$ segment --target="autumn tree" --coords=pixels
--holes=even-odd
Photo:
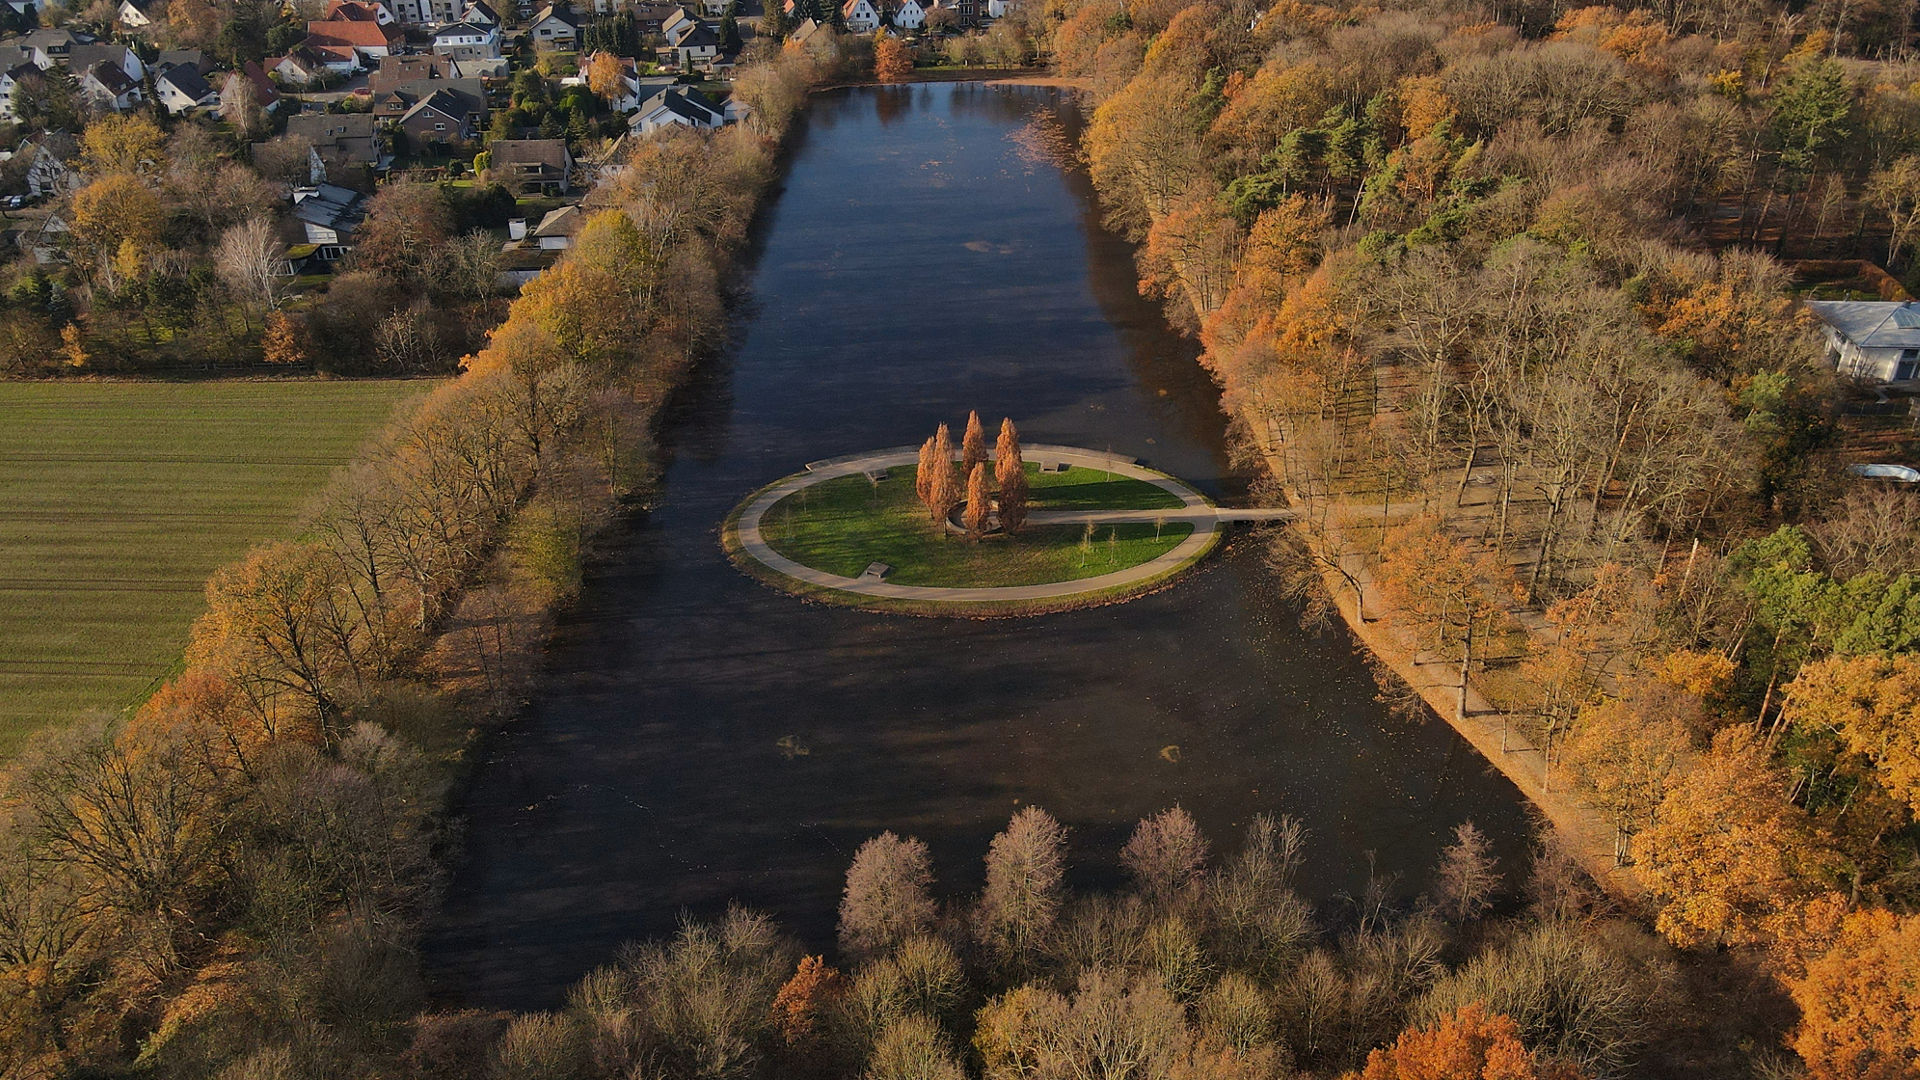
[[[1832,947],[1808,963],[1804,975],[1786,980],[1802,1016],[1789,1041],[1815,1080],[1909,1080],[1920,1063],[1920,915],[1899,915],[1883,909],[1868,909],[1846,914]]]
[[[1887,218],[1889,224],[1887,262],[1891,265],[1898,262],[1899,256],[1920,225],[1920,155],[1904,155],[1870,174],[1865,193],[1866,201]]]
[[[1892,656],[1832,657],[1803,666],[1786,691],[1785,719],[1800,728],[1833,732],[1850,752],[1871,763],[1873,776],[1886,791],[1920,816],[1920,656],[1903,653]]]
[[[1015,971],[1033,960],[1035,950],[1055,925],[1064,900],[1065,847],[1066,829],[1040,807],[1028,806],[1014,816],[1007,828],[993,839],[986,860],[986,883],[973,912],[974,933],[1000,966]]]
[[[873,45],[874,69],[875,78],[881,83],[895,83],[904,81],[911,76],[914,65],[913,57],[910,48],[896,37],[882,30],[876,37]]]
[[[1644,681],[1635,683],[1624,697],[1610,698],[1582,709],[1564,740],[1561,760],[1579,779],[1589,799],[1615,822],[1615,859],[1625,858],[1628,840],[1653,817],[1679,773],[1692,756],[1691,722],[1698,716],[1698,700],[1672,686]]]
[[[927,502],[932,521],[943,529],[945,522],[964,497],[955,471],[951,438],[947,425],[943,424],[936,430],[932,451],[932,476],[929,483]]]
[[[1447,1016],[1434,1025],[1402,1032],[1391,1047],[1371,1050],[1363,1071],[1348,1075],[1348,1080],[1574,1080],[1578,1072],[1544,1068],[1521,1041],[1519,1029],[1511,1017],[1489,1013],[1483,1004],[1472,1003]]]
[[[121,171],[99,177],[73,195],[71,228],[77,264],[111,291],[139,275],[158,248],[165,211],[156,192],[145,181]]]
[[[1786,801],[1785,788],[1761,745],[1747,729],[1724,729],[1698,764],[1668,790],[1649,826],[1634,836],[1630,849],[1652,894],[1663,903],[1656,924],[1661,933],[1681,948],[1764,941],[1766,924],[1803,890],[1797,871],[1811,855],[1798,810]]]
[[[167,137],[155,121],[144,113],[108,114],[88,124],[82,139],[82,160],[84,172],[97,177],[117,173],[133,176],[155,176],[165,171]]]
[[[990,520],[992,508],[992,493],[986,463],[977,463],[972,468],[966,488],[966,500],[962,518],[969,538],[977,540],[984,536]]]
[[[624,63],[610,52],[600,51],[589,57],[583,67],[582,74],[589,89],[609,104],[618,100],[624,90]]]
[[[1003,418],[998,437],[994,456],[996,479],[999,490],[1000,520],[1002,530],[1010,534],[1019,532],[1025,522],[1029,500],[1029,483],[1021,453],[1018,431],[1010,418]]]
[[[970,478],[976,465],[987,460],[987,453],[984,434],[984,429],[977,410],[970,411],[962,439],[960,461],[960,472],[963,477]]]
[[[937,472],[934,437],[929,436],[921,445],[916,466],[915,479],[916,496],[922,504],[931,507],[931,495]]]
[[[266,363],[277,366],[288,367],[302,365],[310,360],[304,327],[282,311],[273,311],[267,317],[262,338],[263,358]]]
[[[793,976],[780,988],[773,1001],[774,1025],[783,1047],[797,1064],[805,1063],[819,1054],[823,1038],[827,1012],[845,988],[843,977],[819,956],[803,956]]]
[[[889,831],[868,840],[859,847],[849,868],[840,908],[839,939],[841,947],[852,958],[861,959],[883,953],[907,938],[930,929],[937,909],[930,890],[934,875],[926,843],[911,837],[904,839]]]

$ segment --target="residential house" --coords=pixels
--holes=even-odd
[[[146,67],[135,53],[124,45],[103,42],[76,44],[70,49],[67,62],[70,70],[77,72],[89,70],[101,63],[110,63],[117,67],[130,79],[137,84],[143,80],[147,73]]]
[[[398,122],[418,104],[436,93],[449,94],[454,100],[435,106],[440,109],[454,108],[464,124],[470,119],[476,128],[483,123],[486,110],[486,93],[479,79],[423,78],[396,86],[374,96],[373,115],[380,123]]]
[[[1015,5],[1015,0],[987,0],[986,7],[986,15],[992,19],[1000,19],[1010,12]]]
[[[697,25],[681,36],[680,40],[672,46],[679,69],[684,72],[711,63],[719,57],[720,41],[716,32],[704,25]],[[856,0],[863,3],[867,0]]]
[[[44,70],[65,64],[74,45],[91,43],[93,38],[64,29],[41,29],[33,30],[9,40],[7,44],[27,50],[34,64]]]
[[[448,89],[439,89],[418,101],[399,119],[399,125],[408,137],[413,147],[464,145],[474,140],[479,134],[482,113],[472,105],[466,96]]]
[[[220,93],[213,89],[195,66],[188,64],[181,64],[164,69],[153,79],[156,98],[169,114],[175,116],[205,108],[217,107],[220,101]]]
[[[285,133],[304,139],[311,144],[330,177],[345,178],[350,170],[360,167],[383,168],[387,159],[377,133],[375,118],[369,113],[336,114],[315,112],[300,114],[289,118]]]
[[[699,0],[699,4],[702,14],[709,18],[718,19],[724,16],[734,0]]]
[[[501,31],[498,26],[461,22],[437,30],[433,36],[432,49],[435,54],[463,59],[497,59],[501,57]]]
[[[801,22],[788,36],[788,40],[802,46],[809,44],[815,37],[823,35],[831,37],[831,28],[809,17]]]
[[[275,111],[280,102],[280,92],[259,61],[248,60],[244,65],[241,73],[252,85],[257,102],[263,110],[270,113]]]
[[[427,54],[391,55],[382,59],[367,76],[367,89],[377,103],[384,97],[403,85],[423,80],[450,78],[450,62],[448,58],[429,53]]]
[[[1805,306],[1819,319],[1827,347],[1827,355],[1840,374],[1876,382],[1905,382],[1920,377],[1920,301],[1808,301]]]
[[[573,240],[585,223],[586,215],[578,205],[566,205],[547,212],[531,234],[536,248],[545,251],[562,251],[572,246]]]
[[[576,18],[567,7],[550,4],[540,10],[525,32],[537,49],[566,51],[576,48],[579,40],[579,26]]]
[[[381,25],[391,25],[400,21],[394,11],[389,8],[383,0],[330,0],[324,19],[330,21],[372,22]]]
[[[29,62],[13,64],[0,71],[0,121],[11,122],[16,118],[13,99],[14,88],[20,81],[42,78],[44,73],[36,66]]]
[[[676,6],[662,19],[659,32],[669,45],[676,44],[682,36],[701,24],[683,7]]]
[[[79,89],[82,98],[95,106],[117,112],[125,112],[138,106],[143,98],[140,82],[128,77],[124,70],[110,62],[103,61],[86,70],[79,80]]]
[[[152,10],[157,10],[163,13],[165,5],[160,3],[156,9],[155,0],[120,0],[116,12],[117,22],[131,30],[138,30],[150,26],[153,20]]]
[[[663,33],[664,23],[677,14],[683,14],[682,9],[673,4],[652,2],[633,3],[626,9],[632,16],[637,32],[642,35],[658,35]]]
[[[978,22],[980,15],[979,0],[922,0],[923,6],[929,15],[938,10],[944,10],[951,14],[956,25],[963,26],[972,26]]]
[[[490,162],[489,171],[493,179],[506,184],[516,195],[537,194],[564,194],[571,190],[574,161],[564,139],[498,140],[489,146]]]
[[[511,73],[511,65],[509,60],[503,57],[488,59],[471,59],[449,58],[449,75],[454,78],[463,79],[478,79],[488,83],[504,81]]]
[[[304,43],[304,48],[320,57],[328,70],[345,73],[358,71],[402,48],[404,34],[394,25],[375,22],[339,19],[309,22],[309,36]]]
[[[327,60],[305,47],[296,49],[284,56],[268,58],[264,63],[269,74],[279,79],[283,84],[296,88],[305,88],[315,83],[328,73]]]
[[[33,197],[54,196],[81,186],[81,178],[77,170],[79,152],[77,139],[64,132],[46,133],[23,145],[17,153],[21,155],[30,155],[26,181],[28,191]]]
[[[292,194],[293,204],[292,216],[303,228],[307,244],[316,245],[316,256],[327,261],[339,259],[349,250],[352,231],[365,217],[360,193],[340,186],[322,183],[313,187],[295,189]]]
[[[891,18],[892,26],[904,30],[918,30],[925,26],[926,11],[917,0],[901,0]]]
[[[851,33],[868,33],[878,28],[881,22],[879,14],[871,0],[845,0],[841,9],[843,23]]]
[[[700,129],[710,129],[722,127],[726,121],[723,108],[695,89],[675,86],[661,91],[644,102],[629,122],[629,133],[645,136],[668,126],[679,126]]]
[[[183,64],[191,65],[203,76],[210,74],[214,68],[214,62],[203,50],[197,49],[160,50],[152,66],[152,70],[157,71]]]

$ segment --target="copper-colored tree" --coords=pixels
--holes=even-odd
[[[1000,521],[1003,530],[1011,534],[1023,528],[1028,508],[1029,487],[1022,457],[1017,429],[1010,418],[1003,418],[995,451],[996,479],[999,487]]]
[[[979,539],[986,533],[991,509],[992,493],[985,463],[977,463],[972,468],[968,480],[963,521],[970,539]]]
[[[932,521],[942,523],[961,502],[963,495],[953,465],[953,450],[949,428],[942,423],[934,436],[932,474],[927,502]]]
[[[923,505],[928,505],[935,475],[934,461],[935,463],[934,438],[930,437],[923,442],[920,449],[915,478],[916,496]]]
[[[977,410],[970,412],[962,443],[961,454],[961,474],[966,477],[970,477],[976,465],[987,460],[987,453],[983,426]]]

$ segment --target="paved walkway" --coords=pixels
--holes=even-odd
[[[865,578],[850,578],[814,569],[785,558],[767,544],[760,528],[764,514],[787,495],[831,479],[918,463],[918,448],[900,448],[810,463],[805,471],[759,492],[742,511],[735,528],[744,553],[781,575],[812,585],[875,598],[964,604],[1059,599],[1152,581],[1197,560],[1215,544],[1222,521],[1280,519],[1289,511],[1222,511],[1184,483],[1115,455],[1071,447],[1037,444],[1023,447],[1023,457],[1032,462],[1064,462],[1154,484],[1181,499],[1182,507],[1156,511],[1082,511],[1032,512],[1030,524],[1184,521],[1193,523],[1193,532],[1174,548],[1154,560],[1105,575],[1062,582],[1022,586],[982,587],[936,587],[901,585]]]

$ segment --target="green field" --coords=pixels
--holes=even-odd
[[[855,578],[873,561],[891,565],[888,582],[905,585],[967,587],[1026,585],[1083,579],[1138,565],[1171,550],[1193,531],[1189,523],[1098,525],[1089,543],[1081,526],[1030,528],[1018,535],[971,542],[936,528],[915,495],[913,466],[891,469],[887,480],[876,485],[859,475],[833,479],[788,496],[768,510],[761,522],[762,535],[775,551],[805,566]],[[1055,474],[1041,474],[1028,465],[1032,510],[1119,509],[1173,509],[1182,505],[1178,497],[1152,484],[1077,467]]]
[[[0,383],[0,756],[12,755],[30,730],[94,712],[120,710],[143,699],[179,661],[190,623],[204,608],[203,583],[215,568],[242,555],[254,540],[285,536],[294,528],[303,505],[402,404],[424,393],[426,382]]]

